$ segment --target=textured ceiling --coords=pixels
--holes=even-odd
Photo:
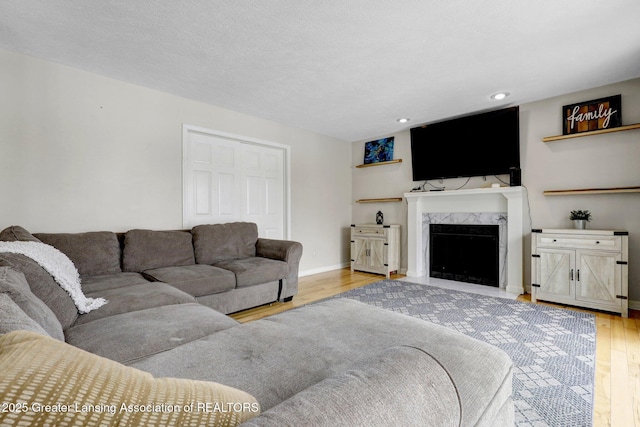
[[[435,0],[181,0],[167,1],[133,0],[0,0],[0,47],[304,129],[350,141],[373,138],[425,123],[482,110],[523,103],[610,83],[640,77],[640,0],[439,1]],[[489,100],[490,94],[506,90],[513,95],[503,101]],[[412,120],[403,126],[395,121],[402,116]]]

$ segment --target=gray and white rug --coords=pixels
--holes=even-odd
[[[595,315],[474,294],[401,281],[384,280],[370,285],[343,293],[336,296],[349,298],[415,317],[453,329],[499,347],[510,355],[516,367],[513,380],[513,397],[517,426],[548,426],[552,427],[569,426],[592,426],[595,350]]]

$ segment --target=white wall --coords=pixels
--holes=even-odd
[[[594,217],[588,227],[594,229],[624,229],[630,232],[630,260],[629,271],[630,297],[640,309],[640,256],[640,193],[560,196],[543,196],[543,190],[561,189],[640,186],[640,130],[621,132],[549,143],[542,143],[542,137],[561,134],[561,106],[622,93],[622,124],[640,123],[640,78],[625,82],[521,105],[520,110],[522,180],[528,191],[530,205],[531,221],[525,220],[525,229],[538,228],[570,228],[569,211],[577,209],[590,210]],[[412,182],[409,130],[395,133],[395,158],[402,158],[404,163],[353,170],[353,198],[398,197],[419,183]],[[403,248],[406,248],[406,202],[399,203],[353,204],[353,223],[374,222],[375,212],[381,209],[385,215],[385,222],[402,224],[403,231]],[[352,143],[352,166],[362,163],[365,140]],[[530,233],[525,238],[525,284],[530,286]],[[486,183],[480,178],[473,178],[465,188],[476,188],[498,180],[494,177],[487,177]],[[445,179],[446,188],[451,189],[463,184],[465,179]],[[407,268],[406,249],[402,255],[402,267]],[[504,181],[509,176],[500,176]]]
[[[348,143],[220,108],[7,51],[0,50],[0,227],[19,224],[34,232],[76,232],[96,230],[125,231],[132,228],[177,229],[182,227],[182,123],[289,145],[291,149],[292,191],[292,239],[302,242],[305,248],[300,271],[314,271],[340,265],[348,256],[344,244],[344,232],[351,220],[351,196],[350,147]]]

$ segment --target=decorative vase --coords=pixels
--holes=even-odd
[[[581,230],[586,228],[586,220],[573,220],[574,226],[575,229],[579,229]]]
[[[383,214],[381,211],[378,211],[376,214],[376,224],[380,224],[379,225],[383,224],[383,219],[384,221]]]

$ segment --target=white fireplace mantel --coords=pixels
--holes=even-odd
[[[525,195],[525,187],[507,187],[438,191],[405,193],[404,196],[408,203],[407,235],[408,239],[408,264],[407,277],[419,277],[427,275],[425,259],[425,243],[422,231],[424,213],[483,213],[487,212],[498,213],[507,213],[507,276],[506,291],[515,294],[524,294],[523,277],[523,218]]]

